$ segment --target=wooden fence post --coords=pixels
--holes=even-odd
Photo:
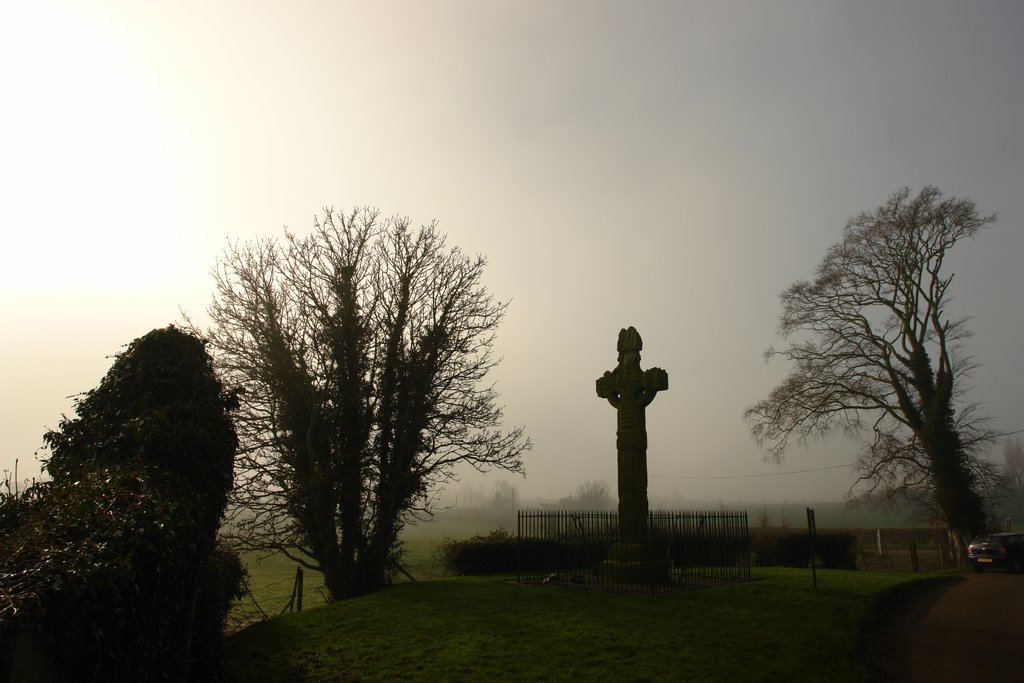
[[[816,526],[814,510],[808,507],[806,509],[808,529],[810,563],[812,571],[813,588],[817,589],[816,569],[815,546]]]

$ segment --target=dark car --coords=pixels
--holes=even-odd
[[[968,550],[968,560],[975,572],[980,572],[991,567],[1006,567],[1016,573],[1024,572],[1024,534],[1018,533],[993,533],[980,536],[971,541]]]

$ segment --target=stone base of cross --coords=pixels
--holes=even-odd
[[[603,582],[621,584],[653,585],[669,583],[669,560],[663,557],[661,553],[656,553],[649,542],[632,543],[620,542],[612,545],[607,559],[599,564],[598,573]]]

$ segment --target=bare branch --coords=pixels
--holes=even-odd
[[[996,216],[980,216],[970,199],[944,199],[937,188],[927,187],[914,197],[906,187],[892,194],[886,204],[852,218],[845,227],[842,240],[829,249],[811,281],[797,281],[780,295],[782,307],[778,332],[791,343],[785,348],[768,350],[766,358],[781,358],[792,364],[792,373],[765,398],[744,412],[752,433],[770,460],[780,461],[792,440],[804,442],[838,433],[857,439],[869,435],[859,466],[859,482],[868,486],[868,493],[916,499],[962,530],[983,525],[978,487],[988,475],[975,456],[979,446],[993,438],[985,422],[965,399],[964,379],[973,367],[973,361],[962,353],[962,343],[970,336],[966,318],[951,318],[947,310],[953,274],[944,271],[948,249],[994,222]]]
[[[303,565],[321,570],[334,598],[361,593],[383,584],[402,522],[411,511],[429,512],[436,488],[450,481],[457,464],[522,471],[522,454],[531,446],[521,427],[504,433],[497,392],[483,381],[497,362],[491,350],[507,304],[495,301],[481,283],[486,260],[448,247],[435,222],[414,230],[406,218],[382,219],[376,209],[357,209],[346,215],[327,208],[307,237],[286,231],[283,239],[229,245],[214,271],[215,295],[209,311],[213,324],[208,332],[224,382],[243,390],[238,432],[243,445],[236,464],[239,473],[231,521],[233,535],[243,547],[301,555]]]

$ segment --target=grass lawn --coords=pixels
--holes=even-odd
[[[292,594],[297,563],[279,553],[261,559],[255,554],[243,554],[243,561],[249,573],[249,594],[233,606],[228,621],[228,630],[232,631],[268,616],[278,616],[287,605]],[[436,557],[442,538],[430,536],[404,538],[403,566],[417,580],[441,579],[445,574]],[[326,605],[324,597],[327,593],[321,573],[304,569],[303,588],[303,610]],[[396,578],[397,583],[408,580],[400,574]]]
[[[626,595],[509,583],[493,577],[475,577],[402,583],[375,594],[257,623],[227,639],[224,668],[232,681],[394,681],[562,680],[593,681],[683,680],[695,681],[860,681],[867,674],[859,652],[862,629],[879,597],[892,587],[921,577],[915,574],[818,570],[819,590],[813,590],[808,570],[759,569],[753,582],[659,596]]]
[[[232,607],[228,620],[228,630],[232,631],[239,627],[264,618],[264,614],[268,616],[278,616],[285,607],[293,591],[297,564],[282,554],[276,554],[261,559],[254,554],[243,555],[243,561],[249,573],[249,588],[251,595],[246,596]],[[327,604],[320,591],[326,594],[321,573],[304,569],[303,589],[304,610]]]

